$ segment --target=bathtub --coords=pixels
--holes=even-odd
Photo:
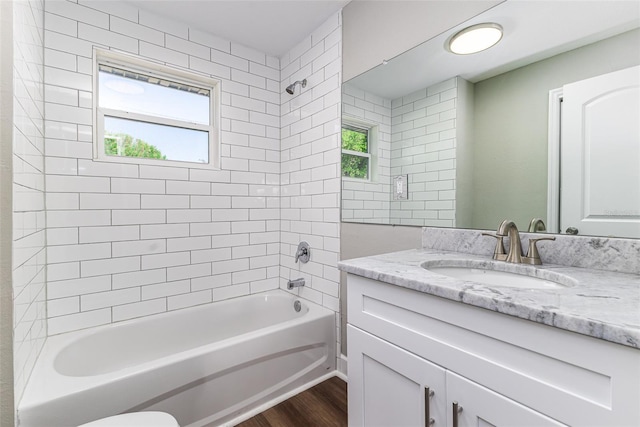
[[[332,311],[302,300],[299,313],[294,308],[296,298],[285,292],[278,290],[100,327],[48,337],[18,408],[19,427],[69,427],[119,413],[149,410],[163,411],[172,414],[182,427],[220,425],[235,419],[258,407],[278,400],[282,395],[309,384],[335,369],[335,315]]]

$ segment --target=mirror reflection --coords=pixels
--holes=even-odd
[[[513,220],[525,231],[533,218],[541,219],[547,231],[640,238],[640,16],[639,2],[549,2],[507,1],[431,40],[343,84],[343,144],[342,221],[350,222],[493,229],[506,217]],[[499,44],[477,54],[455,55],[445,47],[453,35],[477,23],[497,23],[505,30]],[[538,231],[543,230],[539,221],[531,225]]]

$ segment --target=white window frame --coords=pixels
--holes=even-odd
[[[220,81],[213,78],[199,75],[195,73],[178,69],[146,60],[127,54],[94,48],[93,74],[94,146],[93,160],[110,162],[140,164],[160,166],[173,166],[206,169],[220,169]],[[209,91],[209,108],[210,116],[209,125],[202,124],[125,111],[99,107],[99,64],[109,65],[119,68],[184,84],[201,88]],[[104,126],[105,116],[113,117],[143,122],[208,132],[209,154],[209,161],[205,163],[175,160],[168,160],[106,155],[104,147]]]
[[[341,149],[341,153],[368,158],[368,174],[367,178],[357,178],[345,176],[341,176],[343,180],[358,182],[375,182],[377,177],[377,160],[375,155],[377,148],[378,128],[378,124],[354,117],[347,116],[343,116],[341,127],[341,130],[346,127],[356,128],[368,131],[368,152],[366,153],[349,150]],[[342,138],[341,140],[341,148],[342,146]]]

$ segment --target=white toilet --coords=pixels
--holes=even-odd
[[[147,412],[139,412],[123,414],[109,417],[84,424],[77,427],[180,427],[175,418],[169,414],[162,412],[151,411]]]

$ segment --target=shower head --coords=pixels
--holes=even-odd
[[[293,83],[286,88],[286,92],[292,95],[293,95],[295,90],[295,86],[298,84],[300,84],[302,88],[305,88],[308,80],[304,79],[301,81],[297,81]]]

